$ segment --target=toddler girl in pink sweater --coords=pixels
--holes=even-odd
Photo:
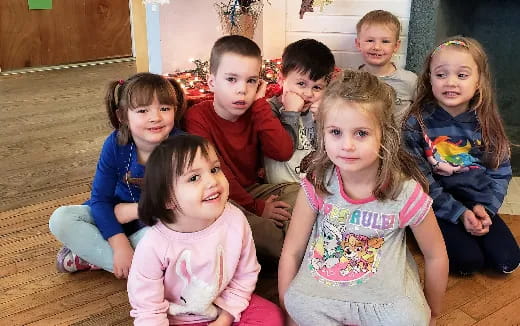
[[[280,309],[271,302],[253,294],[260,269],[250,227],[243,213],[228,202],[229,190],[228,182],[220,168],[220,163],[213,147],[202,137],[191,135],[180,135],[171,138],[158,145],[148,160],[143,189],[138,208],[140,219],[146,224],[152,226],[140,242],[135,251],[128,279],[128,293],[136,325],[283,325],[283,318]]]

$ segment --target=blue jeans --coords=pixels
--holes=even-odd
[[[69,206],[62,206],[55,210],[51,216],[49,222],[49,227],[52,234],[61,242],[74,253],[88,262],[110,272],[113,272],[113,251],[107,240],[103,238],[92,217],[90,207],[86,205],[73,205]],[[129,236],[129,241],[134,249],[149,228],[150,227],[145,227]]]

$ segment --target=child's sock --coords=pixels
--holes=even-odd
[[[71,252],[71,250],[63,246],[59,251],[57,255],[56,262],[56,267],[59,272],[66,273],[72,273],[77,271],[92,270],[100,270],[101,268],[89,263],[81,258],[75,254]]]

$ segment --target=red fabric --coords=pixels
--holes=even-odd
[[[259,182],[257,172],[262,166],[262,159],[263,155],[279,161],[286,161],[293,155],[293,147],[291,138],[280,122],[272,113],[270,105],[264,98],[258,100],[235,122],[228,121],[218,116],[214,110],[212,101],[201,102],[189,109],[186,115],[184,124],[187,132],[205,137],[215,146],[220,158],[222,169],[230,184],[230,198],[248,210],[260,216],[262,215],[265,204],[265,200],[255,199],[244,189]]]
[[[253,293],[248,307],[243,311],[239,322],[233,322],[232,326],[284,326],[284,316],[280,308],[273,303]],[[194,324],[181,325],[184,326],[206,326],[210,323],[198,323]]]

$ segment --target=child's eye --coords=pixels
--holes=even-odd
[[[334,136],[340,136],[341,134],[341,130],[337,129],[332,129],[328,132]]]
[[[171,107],[164,106],[166,107],[161,107],[160,111],[161,110],[162,111],[170,111],[171,109]]]
[[[135,110],[136,113],[140,113],[140,114],[148,112],[147,111],[147,109],[139,109]]]
[[[370,43],[375,41],[371,39],[367,39],[369,40],[367,40],[365,41]]]
[[[382,43],[388,44],[392,42],[389,40],[384,40],[383,39]]]
[[[216,166],[212,168],[211,171],[212,174],[216,174],[220,172],[221,170],[220,166]]]
[[[364,130],[359,130],[355,132],[355,136],[363,138],[364,137],[368,136],[368,132]]]
[[[469,75],[465,73],[459,73],[458,76],[458,78],[463,79],[465,79],[469,77]]]
[[[236,78],[234,77],[228,77],[225,79],[229,82],[236,82]]]
[[[199,180],[200,179],[200,175],[195,175],[191,176],[188,180],[190,182],[195,182]]]
[[[437,73],[436,72],[435,77],[440,78],[445,78],[446,76],[446,74],[444,73]]]
[[[315,86],[314,85],[313,90],[318,91],[320,91],[324,89],[320,86]]]
[[[305,82],[301,81],[300,81],[296,83],[298,84],[297,85],[301,87],[305,87]]]
[[[257,79],[253,78],[250,79],[249,78],[247,82],[253,84],[255,84],[259,81]]]

